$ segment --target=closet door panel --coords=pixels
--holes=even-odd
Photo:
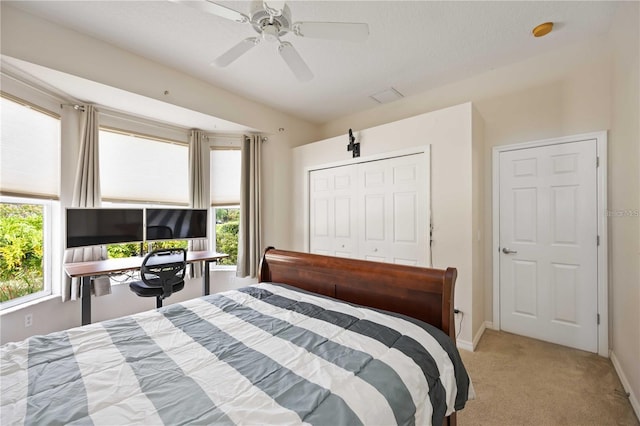
[[[389,195],[393,201],[394,210],[392,214],[393,225],[392,238],[390,244],[392,263],[410,265],[429,266],[429,237],[428,184],[428,171],[426,154],[418,154],[394,159],[390,166],[392,170],[393,181]]]
[[[319,170],[310,172],[309,186],[310,218],[309,224],[310,252],[315,253],[410,265],[429,266],[429,208],[428,153],[422,153]]]
[[[359,254],[365,259],[410,265],[429,266],[428,230],[429,226],[428,201],[428,187],[426,154],[416,154],[358,164],[358,175],[363,184],[358,195],[361,217],[365,221],[360,223]]]
[[[356,174],[352,167],[345,166],[314,171],[310,172],[309,187],[309,213],[310,252],[314,253],[342,257],[354,257],[354,251],[357,246],[356,240],[357,234],[354,228],[357,212],[355,208]]]

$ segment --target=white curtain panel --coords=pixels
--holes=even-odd
[[[189,198],[191,207],[201,209],[209,208],[210,201],[208,196],[210,195],[205,186],[204,168],[203,147],[204,135],[202,131],[194,129],[190,131],[189,150]],[[208,246],[208,239],[189,240],[188,250],[193,251],[198,251],[207,250]],[[202,276],[201,264],[191,263],[188,270],[190,277],[197,278]]]
[[[257,134],[243,137],[242,150],[241,181],[239,238],[238,244],[237,277],[249,277],[253,278],[257,276],[261,254],[261,151],[262,137]]]
[[[98,134],[99,128],[98,113],[93,105],[86,105],[83,112],[81,142],[76,173],[72,205],[74,207],[99,207],[101,203]],[[69,263],[99,260],[103,260],[107,258],[106,246],[66,249],[63,262]],[[62,301],[77,300],[81,295],[81,279],[65,277],[62,290]],[[94,280],[92,288],[97,296],[111,293],[110,280],[106,277],[101,277]]]

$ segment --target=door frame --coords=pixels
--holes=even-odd
[[[591,140],[595,140],[598,161],[597,174],[596,202],[597,216],[597,230],[599,241],[597,248],[597,302],[599,321],[597,326],[598,344],[598,354],[605,357],[609,357],[608,320],[608,261],[607,194],[607,131],[596,132],[534,141],[494,147],[492,161],[492,232],[493,236],[492,251],[493,279],[493,329],[501,330],[500,319],[500,258],[499,253],[500,239],[499,227],[500,186],[499,159],[502,152]]]
[[[311,172],[319,170],[363,163],[419,154],[426,154],[424,166],[427,168],[427,194],[429,206],[428,207],[428,225],[432,227],[431,202],[431,145],[420,145],[414,147],[398,150],[385,152],[364,157],[359,157],[305,167],[304,172],[303,197],[305,201],[304,206],[304,243],[303,247],[306,252],[310,252],[310,201],[311,203],[309,185]],[[429,258],[432,258],[431,252],[432,246],[429,249]]]

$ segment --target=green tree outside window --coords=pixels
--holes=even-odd
[[[43,229],[44,206],[35,204],[0,203],[0,302],[4,302],[15,298],[42,291],[44,287],[43,260],[43,248],[44,244]]]

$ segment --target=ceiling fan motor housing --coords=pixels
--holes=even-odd
[[[285,4],[281,14],[278,16],[271,16],[265,9],[261,0],[255,0],[251,2],[251,23],[255,31],[261,34],[266,33],[266,38],[279,37],[290,31],[291,25],[291,16],[289,7]]]

